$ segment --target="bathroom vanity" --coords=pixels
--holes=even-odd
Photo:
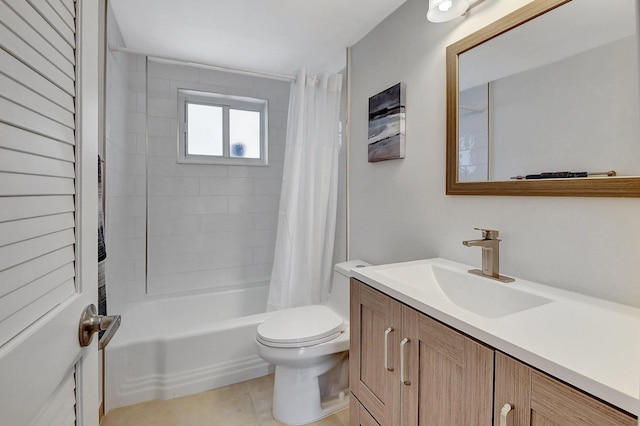
[[[468,266],[441,259],[376,266],[355,270],[351,285],[351,338],[350,373],[352,425],[546,425],[637,425],[638,395],[640,384],[640,310],[519,279],[507,285],[468,273]]]

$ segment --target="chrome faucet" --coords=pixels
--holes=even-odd
[[[478,246],[482,248],[482,270],[474,269],[467,271],[470,273],[498,280],[502,282],[511,282],[516,281],[512,278],[504,276],[499,274],[499,244],[501,240],[497,238],[499,234],[499,231],[479,228],[473,228],[482,232],[482,239],[474,240],[466,240],[461,243],[468,247]]]

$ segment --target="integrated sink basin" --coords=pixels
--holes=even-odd
[[[485,277],[469,274],[466,269],[453,267],[438,264],[439,259],[435,259],[432,263],[414,262],[376,267],[375,273],[401,284],[419,291],[423,290],[438,294],[444,295],[448,301],[458,307],[489,319],[499,318],[549,303],[554,300],[514,288],[517,284],[504,284]]]

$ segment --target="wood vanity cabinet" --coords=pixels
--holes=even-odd
[[[487,346],[431,318],[352,278],[350,308],[350,383],[352,395],[350,413],[351,426],[484,426],[578,426],[638,425],[637,419]],[[502,423],[502,409],[506,402],[512,407]]]
[[[638,425],[637,419],[557,380],[526,365],[500,352],[496,352],[495,363],[495,403],[494,410],[495,426],[501,426],[505,424],[509,426],[589,426]],[[503,410],[505,402],[511,405],[511,411]]]
[[[361,283],[352,279],[351,290],[351,329],[350,380],[352,392],[355,396],[351,409],[358,412],[358,418],[352,417],[352,423],[363,426],[371,424],[367,414],[382,426],[391,425],[415,426],[420,425],[479,425],[492,425],[493,377],[493,350]]]

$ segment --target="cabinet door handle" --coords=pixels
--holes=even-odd
[[[406,385],[410,385],[411,383],[410,381],[405,379],[405,350],[406,344],[411,341],[410,340],[407,336],[401,341],[400,346],[400,379],[402,384]]]
[[[500,426],[508,426],[508,420],[513,408],[511,404],[507,403],[505,403],[501,410],[500,419]]]
[[[384,340],[385,344],[384,349],[384,361],[385,369],[389,371],[394,371],[394,367],[390,367],[388,363],[388,338],[390,333],[394,331],[394,327],[388,327],[385,331],[384,336]]]

